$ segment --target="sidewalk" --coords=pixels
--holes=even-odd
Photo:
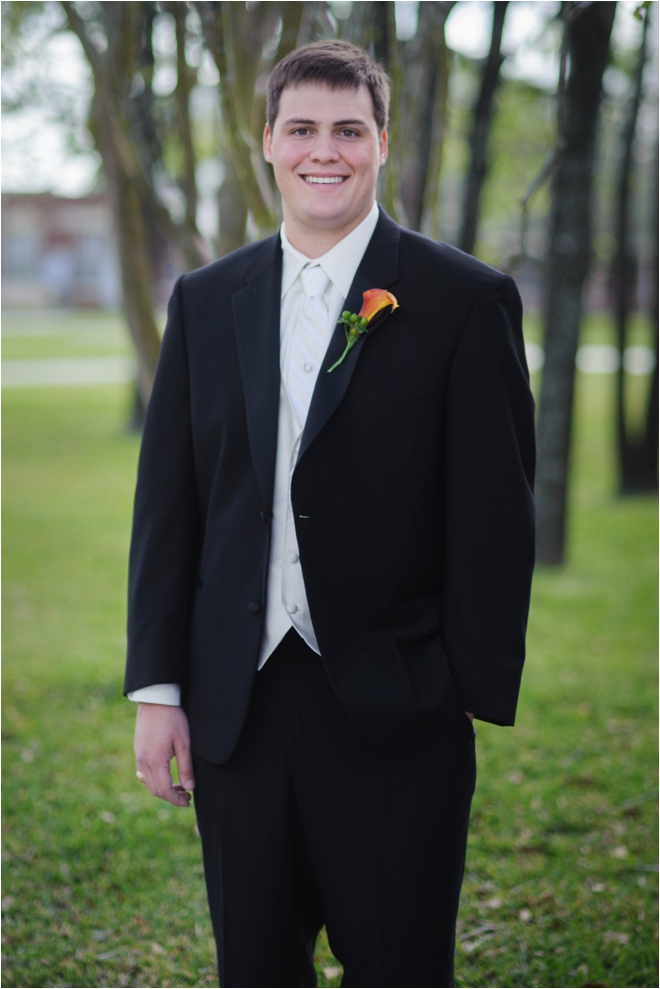
[[[2,365],[2,387],[82,386],[89,386],[115,384],[126,384],[136,379],[136,361],[130,358],[120,357],[102,357],[98,358],[65,358],[14,360],[3,360]]]

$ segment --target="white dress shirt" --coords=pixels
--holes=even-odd
[[[378,209],[375,202],[367,217],[327,253],[316,259],[309,259],[290,244],[284,225],[280,228],[283,253],[280,328],[281,339],[280,356],[281,377],[271,539],[264,627],[258,665],[260,670],[292,625],[311,648],[320,653],[312,624],[301,569],[290,494],[291,480],[296,463],[303,430],[293,411],[286,386],[295,334],[301,332],[300,316],[304,300],[304,291],[300,273],[304,267],[319,265],[330,279],[322,297],[328,312],[325,347],[329,344],[357,270],[378,222]],[[176,684],[156,684],[128,693],[129,700],[170,705],[180,705],[180,687]],[[304,372],[315,382],[321,365],[306,361]]]

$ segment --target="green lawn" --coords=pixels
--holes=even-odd
[[[122,697],[126,555],[138,440],[125,432],[131,397],[123,387],[11,389],[4,391],[4,891],[4,987],[111,986],[193,987],[218,985],[193,814],[153,800],[135,781],[131,747],[133,708]],[[516,730],[478,725],[479,774],[457,944],[457,983],[469,987],[657,986],[656,747],[656,499],[616,500],[610,447],[612,378],[579,376],[569,564],[563,571],[540,571],[535,580],[526,675]],[[29,353],[29,337],[6,337],[18,350],[4,356],[59,356],[74,331],[40,333],[37,320],[31,337],[42,342]],[[126,346],[111,319],[96,327],[113,346]],[[335,965],[328,952],[320,952],[319,969]],[[339,978],[321,974],[320,985],[339,985]]]

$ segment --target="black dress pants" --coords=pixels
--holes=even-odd
[[[448,987],[453,985],[454,934],[464,862],[470,804],[475,782],[474,732],[466,715],[425,741],[398,753],[384,753],[369,746],[353,727],[330,686],[321,660],[292,629],[258,674],[248,717],[237,750],[227,763],[217,766],[195,756],[195,803],[202,843],[209,903],[218,952],[220,986],[225,987],[291,987],[317,985],[312,959],[316,935],[325,923],[331,948],[344,967],[343,987]]]

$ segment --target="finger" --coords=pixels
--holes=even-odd
[[[184,790],[189,791],[193,790],[195,786],[194,776],[189,738],[177,738],[174,743],[175,755],[177,766],[178,779]]]
[[[143,777],[140,781],[149,791],[153,796],[158,796],[158,784],[154,774],[149,764],[142,760],[136,759],[136,770],[142,773]]]
[[[190,796],[180,784],[172,785],[169,767],[165,773],[159,770],[152,773],[148,766],[142,770],[145,776],[143,783],[153,796],[171,803],[177,806],[187,807],[190,803]]]
[[[191,799],[191,794],[186,791],[180,784],[175,784],[172,789],[178,796],[176,802],[178,806],[189,806]]]
[[[179,806],[188,806],[189,798],[182,799],[182,794],[173,786],[169,768],[169,762],[152,765],[148,764],[142,764],[142,771],[145,776],[145,784],[153,796]]]
[[[154,789],[152,792],[159,798],[178,806],[187,806],[189,802],[189,798],[180,788],[176,788],[173,784],[169,765],[169,761],[158,764],[152,768],[152,775],[154,783]]]

